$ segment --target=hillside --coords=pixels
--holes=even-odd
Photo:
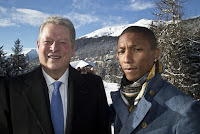
[[[172,31],[169,35],[168,27],[169,29],[174,27],[168,23],[170,22],[163,22],[166,24],[162,27],[168,28],[165,30],[155,31],[158,37],[158,42],[162,53],[160,57],[166,66],[166,70],[163,75],[163,77],[183,91],[192,96],[200,96],[200,88],[199,84],[200,80],[200,27],[199,20],[200,22],[200,17],[192,18],[182,21],[181,23],[185,30],[184,35],[185,36],[178,39],[176,33]],[[153,20],[142,19],[135,23],[121,26],[103,28],[95,31],[79,38],[76,41],[77,45],[77,49],[72,61],[81,60],[91,61],[91,62],[95,63],[95,70],[96,74],[101,76],[104,81],[108,82],[113,82],[120,83],[120,79],[122,75],[119,64],[117,58],[117,43],[118,37],[123,30],[127,27],[132,25],[136,25],[143,26],[150,28]],[[34,61],[34,65],[39,64],[37,56],[31,61]],[[161,26],[161,23],[157,26],[157,22],[153,22],[156,24],[155,27]]]
[[[169,34],[165,28],[164,31],[158,31],[158,40],[159,46],[162,52],[160,58],[166,66],[166,70],[163,74],[163,77],[173,84],[181,90],[197,99],[200,99],[200,56],[200,27],[199,20],[200,22],[200,17],[196,17],[198,18],[193,18],[181,21],[181,23],[185,31],[183,32],[184,36],[176,35],[180,32],[176,32]],[[122,76],[122,72],[119,65],[117,58],[117,44],[118,36],[102,36],[98,37],[97,34],[101,30],[98,30],[83,37],[78,39],[77,40],[78,50],[77,48],[76,54],[73,60],[78,60],[80,59],[90,61],[96,63],[96,67],[95,67],[97,75],[101,75],[102,79],[108,82],[115,82],[120,83],[120,79]],[[107,35],[120,35],[114,33],[111,29],[115,28],[110,28],[111,31],[105,32],[105,28],[103,33]],[[178,31],[180,30],[171,25],[162,26],[168,28],[174,28]],[[122,29],[127,27],[125,26],[116,29],[123,31]],[[149,25],[146,25],[146,27],[150,27],[151,21],[147,21]],[[120,33],[116,31],[115,33]]]

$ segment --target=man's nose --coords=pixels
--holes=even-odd
[[[55,52],[59,50],[59,43],[58,43],[55,41],[54,41],[51,46],[50,48],[52,52]]]
[[[133,55],[132,54],[129,50],[127,50],[124,55],[124,63],[128,63],[132,62],[133,59],[132,58]]]

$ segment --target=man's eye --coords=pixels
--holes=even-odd
[[[142,49],[140,48],[135,48],[134,51],[142,51]]]
[[[47,40],[43,42],[46,44],[51,44],[51,41]]]
[[[124,53],[126,51],[120,50],[122,51],[118,51],[118,53],[119,55]]]
[[[61,46],[62,45],[68,44],[65,42],[60,42]]]

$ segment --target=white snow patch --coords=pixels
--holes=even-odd
[[[111,36],[116,37],[120,35],[123,31],[125,29],[130,26],[141,26],[149,28],[151,23],[152,23],[152,20],[144,19],[142,19],[132,24],[123,25],[110,27],[106,27],[95,31],[91,33],[85,35],[79,38],[96,38],[104,36]]]
[[[119,90],[119,85],[116,83],[109,83],[105,81],[103,81],[104,86],[107,98],[108,103],[109,105],[113,103],[112,102],[110,94],[111,91],[115,91]]]
[[[70,62],[70,65],[76,69],[79,67],[82,68],[83,67],[90,66],[95,67],[95,63],[87,61],[79,60],[80,61],[76,61]]]

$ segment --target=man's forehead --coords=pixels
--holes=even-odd
[[[148,39],[140,35],[135,35],[137,36],[131,35],[127,35],[123,36],[120,37],[123,37],[119,39],[118,42],[118,50],[119,48],[123,48],[127,47],[131,48],[139,46],[143,46],[150,45]]]
[[[138,43],[133,43],[129,42],[131,43],[122,43],[118,44],[118,49],[120,49],[121,47],[121,49],[126,47],[129,48],[133,48],[138,46],[142,46],[142,44]]]
[[[141,38],[145,38],[144,39],[148,36],[147,35],[143,33],[133,32],[127,32],[129,33],[125,33],[121,35],[119,39],[123,38],[122,39],[124,38],[129,39]]]

